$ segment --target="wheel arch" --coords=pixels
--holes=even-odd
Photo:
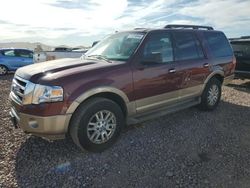
[[[216,78],[220,81],[222,82],[220,83],[223,83],[224,77],[224,72],[220,70],[218,70],[213,72],[206,78],[205,83],[206,85],[211,78]]]
[[[65,131],[69,132],[71,121],[74,113],[80,106],[81,105],[88,100],[89,100],[95,97],[101,97],[109,99],[115,102],[120,106],[122,111],[123,111],[125,119],[129,114],[135,113],[135,107],[133,102],[131,103],[128,98],[124,92],[115,88],[108,87],[104,87],[102,88],[95,88],[83,93],[82,95],[81,95],[71,104],[66,113],[68,114],[72,114],[67,124],[67,127],[65,127]]]
[[[0,66],[4,66],[7,70],[8,72],[10,68],[5,64],[1,63],[0,62]]]
[[[66,113],[69,114],[73,114],[78,107],[84,102],[94,97],[101,97],[109,99],[117,103],[121,108],[125,116],[133,112],[130,112],[134,109],[130,107],[132,106],[126,94],[122,91],[116,88],[110,87],[102,87],[100,88],[94,88],[90,90],[85,92],[76,99],[73,102],[68,109]]]
[[[201,94],[203,92],[206,86],[210,79],[211,80],[213,78],[214,78],[218,79],[221,83],[222,84],[224,80],[224,72],[221,70],[215,70],[217,71],[213,71],[206,79],[202,88]]]

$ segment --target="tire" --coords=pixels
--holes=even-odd
[[[80,105],[73,115],[70,124],[70,135],[74,143],[79,147],[86,150],[93,152],[101,152],[110,147],[118,138],[124,126],[124,115],[119,105],[111,100],[105,98],[101,98],[93,98],[87,101]]]
[[[216,108],[220,101],[221,95],[221,87],[222,83],[217,79],[215,78],[211,78],[208,83],[207,83],[205,88],[202,94],[201,98],[201,102],[199,106],[201,110],[208,111],[214,110]]]
[[[0,65],[0,75],[6,75],[8,71],[7,67],[3,65]]]

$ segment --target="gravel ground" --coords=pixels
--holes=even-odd
[[[250,80],[234,80],[232,84],[223,88],[222,102],[214,112],[201,112],[195,107],[137,125],[126,129],[117,143],[110,149],[100,154],[81,152],[71,142],[63,140],[51,142],[25,134],[20,130],[12,128],[8,116],[8,112],[10,107],[7,99],[9,94],[10,84],[13,75],[0,77],[0,119],[0,187],[126,187],[241,187],[250,187]]]

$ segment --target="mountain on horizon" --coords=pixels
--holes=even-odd
[[[55,47],[64,47],[71,48],[70,46],[64,45],[55,46],[51,46],[38,42],[33,43],[27,42],[5,42],[1,43],[0,41],[0,48],[24,48],[28,49],[33,50],[39,46],[41,47],[43,51],[50,51],[54,50]],[[78,47],[74,47],[77,48],[87,48],[84,46],[76,46]]]
[[[41,46],[43,50],[48,51],[52,50],[55,48],[52,46],[46,45],[42,43],[38,42],[34,43],[26,42],[7,42],[1,43],[0,41],[0,48],[26,48],[32,50],[33,50],[39,45]]]

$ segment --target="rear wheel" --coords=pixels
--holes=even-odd
[[[0,65],[0,75],[4,75],[7,74],[8,69],[6,69],[8,68],[3,65]]]
[[[221,97],[221,83],[218,79],[214,78],[210,79],[205,88],[202,94],[201,99],[200,108],[203,110],[211,110],[215,109],[219,102]]]
[[[120,106],[111,100],[103,98],[94,98],[87,101],[81,105],[73,115],[70,127],[70,134],[75,144],[77,144],[80,148],[85,149],[89,151],[96,152],[100,152],[106,149],[112,145],[116,141],[119,136],[124,125],[124,116],[120,107]]]

